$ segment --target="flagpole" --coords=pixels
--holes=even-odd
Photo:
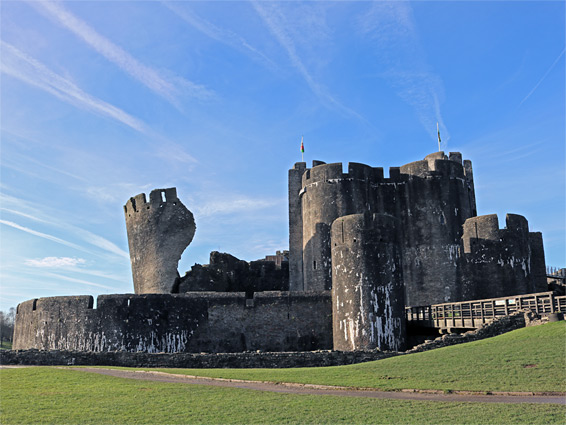
[[[441,150],[441,141],[439,129],[439,124],[437,121],[437,127],[438,141],[439,153]]]
[[[301,162],[304,162],[304,151],[303,136],[301,138]]]

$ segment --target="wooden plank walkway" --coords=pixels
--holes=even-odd
[[[539,293],[497,298],[438,304],[425,306],[406,307],[406,320],[413,325],[434,328],[451,328],[476,329],[498,317],[506,316],[520,310],[529,309],[541,315],[561,312],[566,314],[566,296],[555,296],[553,292],[543,292]]]

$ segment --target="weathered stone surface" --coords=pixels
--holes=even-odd
[[[389,178],[385,178],[383,169],[355,163],[348,164],[348,172],[344,173],[342,164],[325,164],[317,160],[309,170],[298,163],[289,173],[290,235],[290,267],[292,271],[290,290],[329,290],[332,285],[332,265],[330,245],[330,227],[333,221],[342,216],[367,212],[387,214],[397,218],[401,222],[398,230],[402,251],[404,280],[406,288],[406,301],[408,305],[420,305],[459,300],[461,291],[458,279],[458,263],[462,225],[466,219],[476,214],[472,169],[469,161],[462,162],[461,153],[450,153],[449,157],[440,152],[428,156],[423,160],[390,169]],[[297,174],[303,171],[301,187],[297,187]],[[302,258],[302,273],[296,271]],[[302,236],[299,236],[298,228],[302,228]],[[299,213],[301,218],[293,217]]]
[[[21,303],[17,309],[15,328],[14,349],[69,350],[92,351],[167,352],[241,352],[251,350],[274,351],[306,351],[332,348],[331,294],[327,291],[315,293],[261,292],[248,299],[244,293],[196,292],[183,294],[101,295],[97,298],[97,306],[93,309],[93,298],[89,296],[40,298]]]
[[[394,356],[401,353],[373,351],[342,352],[335,351],[293,352],[262,352],[226,353],[212,354],[178,353],[108,352],[90,352],[57,350],[49,351],[27,350],[12,351],[8,350],[0,350],[0,364],[5,365],[87,365],[137,367],[198,368],[280,368],[337,366],[377,360]]]
[[[419,161],[390,169],[388,178],[384,177],[383,169],[350,162],[346,173],[340,163],[328,164],[314,160],[312,168],[306,168],[304,163],[298,163],[289,171],[290,241],[290,290],[329,290],[333,285],[330,237],[330,226],[337,218],[354,214],[375,213],[391,215],[399,220],[398,233],[401,246],[406,305],[416,306],[544,291],[544,254],[541,235],[524,229],[525,223],[513,219],[509,229],[498,231],[501,241],[489,242],[479,254],[465,254],[463,244],[470,240],[470,230],[463,238],[466,220],[486,228],[488,219],[477,217],[472,165],[457,152],[436,152]],[[524,259],[529,272],[522,278],[518,277]],[[498,265],[501,261],[513,262],[512,271]],[[302,182],[298,185],[298,176],[302,172]],[[499,283],[489,285],[488,281]],[[475,282],[483,281],[476,287]]]
[[[547,287],[545,272],[544,252],[540,233],[529,232],[528,222],[523,216],[512,214],[506,214],[506,228],[500,229],[497,214],[469,218],[464,224],[464,232],[462,238],[462,248],[463,256],[461,264],[462,274],[463,300],[488,298],[540,292],[545,291]]]
[[[95,365],[139,367],[212,368],[273,368],[333,366],[377,360],[399,355],[425,351],[452,345],[493,337],[512,330],[524,327],[529,310],[497,319],[475,331],[470,331],[456,337],[448,338],[440,337],[414,347],[404,352],[383,352],[378,350],[362,351],[345,351],[268,352],[253,352],[209,354],[203,353],[156,353],[117,351],[102,351],[94,352],[63,350],[0,350],[0,365]]]
[[[257,260],[248,263],[229,254],[213,251],[210,255],[210,261],[208,265],[202,266],[197,264],[180,279],[178,287],[174,292],[209,291],[232,292],[244,292],[250,296],[253,292],[272,291],[287,291],[289,287],[289,263],[285,261],[281,263],[281,267],[277,267],[275,262],[267,260]]]
[[[332,285],[333,333],[334,350],[349,351],[374,349],[398,351],[405,348],[405,323],[404,292],[401,263],[401,249],[398,238],[396,219],[389,215],[367,213],[340,217],[332,224]]]
[[[177,197],[175,188],[153,190],[150,194],[148,203],[143,193],[131,198],[124,207],[135,294],[164,293],[171,293],[179,276],[177,269],[178,263],[184,250],[192,241],[196,228],[193,215],[181,202]]]

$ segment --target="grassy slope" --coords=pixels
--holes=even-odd
[[[248,424],[261,423],[333,423],[423,423],[474,424],[495,423],[518,424],[560,424],[566,421],[566,407],[557,405],[453,403],[382,400],[329,396],[309,396],[269,393],[246,390],[128,380],[48,367],[0,370],[0,423],[5,424],[147,424],[164,423],[171,424],[204,423],[211,424],[244,423]]]
[[[360,364],[334,367],[290,369],[158,369],[164,371],[203,376],[283,382],[290,382],[377,388],[390,390],[411,388],[422,389],[488,391],[566,391],[566,321],[513,331],[493,338],[439,349]]]

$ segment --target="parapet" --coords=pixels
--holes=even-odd
[[[303,174],[302,183],[302,187],[320,182],[334,182],[348,180],[360,180],[372,183],[377,183],[384,180],[383,167],[375,168],[364,164],[352,162],[348,163],[348,173],[343,173],[343,163],[335,163],[327,164],[317,161],[321,165],[315,165],[315,161],[313,161],[313,168],[309,169]]]
[[[462,154],[458,152],[450,152],[448,156],[442,151],[427,155],[423,160],[412,162],[401,167],[401,174],[413,176],[424,177],[434,172],[459,178],[463,178],[466,174],[462,159]],[[472,164],[468,161],[470,168]]]
[[[515,214],[506,214],[506,227],[502,229],[499,228],[499,223],[497,214],[490,214],[481,216],[473,217],[466,220],[463,226],[463,234],[462,238],[464,245],[464,252],[468,253],[472,252],[473,240],[484,240],[488,241],[501,242],[505,234],[514,234],[521,235],[526,238],[525,243],[528,243],[528,237],[529,231],[528,226],[528,222],[525,217]]]
[[[177,196],[176,188],[168,188],[166,189],[156,189],[151,191],[149,197],[149,204],[146,200],[146,197],[144,193],[139,194],[129,199],[124,207],[124,211],[127,217],[130,217],[133,213],[148,209],[162,207],[167,203],[171,203],[175,206],[179,200]]]

